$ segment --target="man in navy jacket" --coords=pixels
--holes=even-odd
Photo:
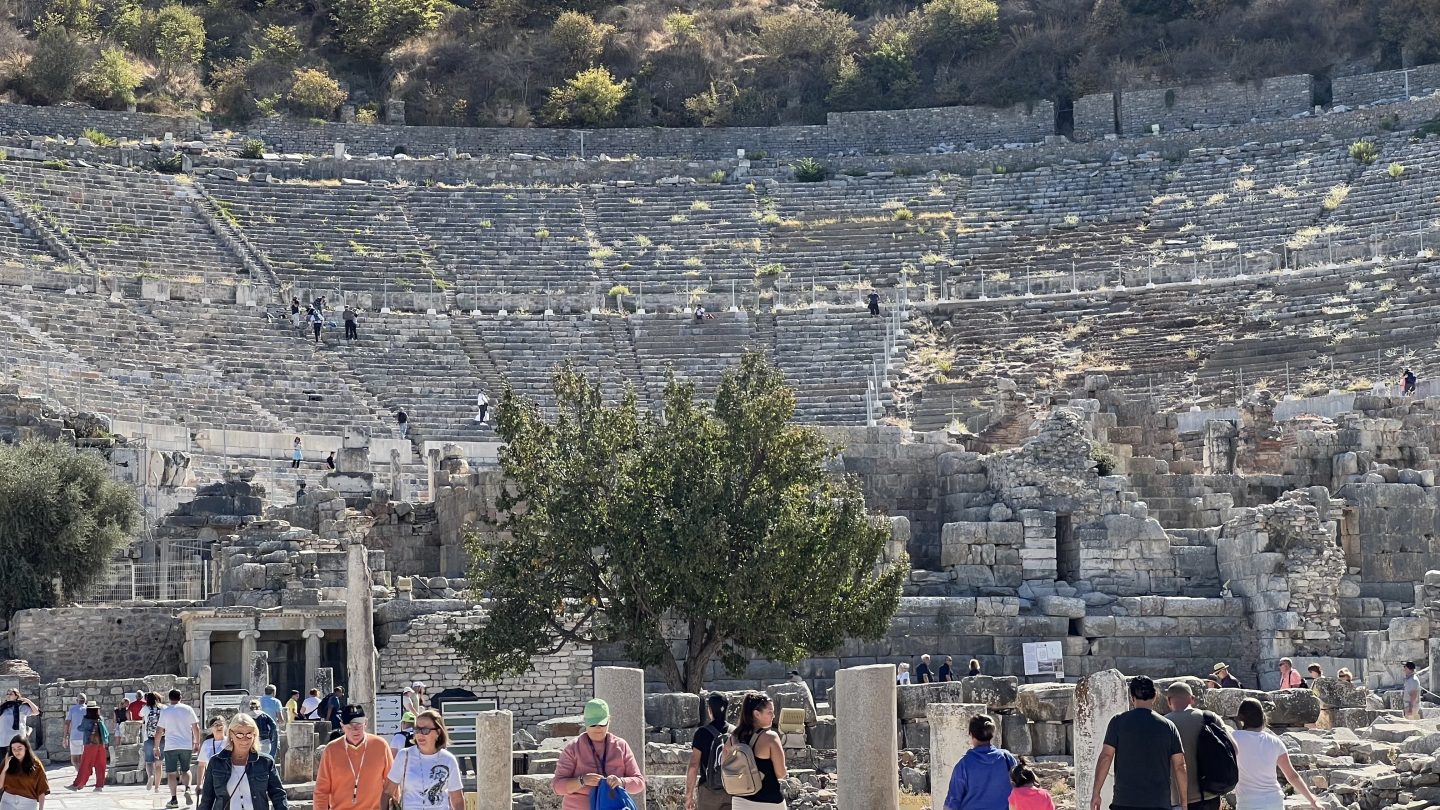
[[[944,804],[944,810],[1006,810],[1012,787],[1010,772],[1018,762],[1010,752],[991,746],[995,731],[995,722],[990,716],[982,714],[970,719],[969,730],[972,747],[956,765],[952,773]]]

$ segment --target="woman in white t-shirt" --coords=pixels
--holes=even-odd
[[[208,727],[212,735],[203,740],[200,746],[197,757],[198,768],[195,783],[199,785],[205,785],[204,776],[207,765],[210,759],[225,750],[227,724],[223,717],[217,715],[211,718]]]
[[[464,804],[460,767],[456,757],[445,749],[448,744],[448,735],[441,714],[434,710],[425,710],[416,717],[414,728],[415,745],[398,752],[386,779],[385,792],[399,803],[401,810],[464,810]]]
[[[1237,714],[1241,728],[1233,733],[1236,744],[1239,782],[1235,790],[1237,805],[1236,810],[1284,810],[1284,795],[1276,777],[1277,767],[1297,793],[1305,798],[1314,810],[1320,810],[1320,805],[1291,763],[1284,742],[1266,728],[1266,719],[1263,706],[1257,699],[1247,698],[1241,702]]]
[[[911,677],[910,668],[908,663],[900,663],[897,674],[897,685],[909,685],[911,682]]]

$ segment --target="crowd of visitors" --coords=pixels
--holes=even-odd
[[[897,683],[901,685],[949,682],[958,680],[953,665],[953,658],[947,655],[937,671],[932,671],[930,665],[931,655],[923,654],[912,675],[909,663],[901,663],[897,669]],[[966,676],[973,677],[982,674],[980,662],[973,657],[968,663]]]

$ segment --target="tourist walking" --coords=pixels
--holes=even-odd
[[[950,682],[954,680],[953,673],[953,657],[947,655],[938,672],[938,682]]]
[[[1411,368],[1405,368],[1402,377],[1402,395],[1408,396],[1412,395],[1416,392],[1417,382],[1417,377]]]
[[[403,409],[398,409],[395,414],[395,419],[398,427],[399,437],[403,439],[408,438],[408,416]]]
[[[723,693],[713,692],[707,697],[706,704],[709,715],[709,722],[697,729],[692,739],[692,750],[686,774],[685,810],[732,810],[731,796],[724,789],[719,766],[721,752],[726,738],[734,729],[726,721],[729,702]]]
[[[1115,774],[1111,807],[1161,810],[1188,805],[1188,777],[1182,744],[1175,725],[1150,709],[1157,695],[1154,683],[1148,676],[1136,676],[1129,681],[1130,710],[1113,717],[1107,727],[1102,748],[1096,766],[1089,810],[1101,810],[1101,792],[1113,765]]]
[[[386,791],[400,810],[464,810],[463,788],[459,764],[455,756],[446,749],[448,745],[448,733],[440,713],[432,709],[423,710],[415,719],[414,732],[415,744],[395,756],[386,778]]]
[[[17,687],[6,692],[6,699],[0,703],[0,739],[9,740],[17,736],[28,738],[30,733],[28,722],[29,717],[40,717],[41,713],[38,706],[31,700],[23,696]]]
[[[1233,734],[1236,746],[1239,782],[1235,789],[1236,810],[1283,810],[1285,796],[1276,778],[1277,767],[1297,793],[1303,797],[1314,810],[1321,810],[1318,801],[1292,765],[1284,742],[1265,727],[1267,723],[1263,705],[1256,698],[1246,698],[1240,703],[1237,715],[1239,727]]]
[[[907,663],[900,663],[897,674],[897,685],[909,685],[911,681],[910,665]]]
[[[35,754],[27,738],[16,737],[11,739],[0,762],[0,810],[43,810],[45,799],[50,791],[47,775],[43,764]]]
[[[314,788],[313,810],[380,810],[385,793],[386,775],[390,772],[394,756],[385,740],[366,731],[367,720],[363,707],[356,705],[344,706],[341,712],[343,734],[326,745],[322,753]]]
[[[343,716],[345,690],[343,686],[335,686],[331,694],[326,696],[320,703],[318,711],[319,719],[327,720],[331,723],[332,731],[339,731],[344,723]]]
[[[140,711],[142,750],[143,759],[147,772],[147,788],[158,793],[161,781],[162,770],[158,763],[161,758],[157,746],[158,726],[159,718],[162,708],[158,693],[151,691],[144,694],[144,704]]]
[[[334,451],[330,451],[326,459],[326,463],[327,467],[330,471],[334,471],[336,467],[334,455]]]
[[[210,735],[202,741],[196,757],[196,785],[203,785],[205,780],[205,774],[211,759],[223,751],[227,741],[227,721],[222,717],[218,715],[211,718],[207,726]]]
[[[1053,798],[1049,792],[1038,786],[1038,779],[1033,769],[1024,757],[1020,757],[1017,764],[1010,773],[1012,788],[1009,799],[1009,810],[1055,810]]]
[[[973,658],[968,661],[968,666],[967,677],[975,677],[981,675],[981,667],[978,659]]]
[[[132,693],[132,699],[129,705],[130,721],[141,721],[141,712],[146,703],[146,693],[140,692]]]
[[[127,696],[123,695],[118,699],[117,705],[112,711],[116,732],[119,733],[122,724],[130,720],[129,704],[130,702]]]
[[[88,698],[84,693],[76,694],[75,702],[67,709],[62,733],[67,741],[72,762],[78,764],[84,752],[85,738],[81,726],[85,717]]]
[[[1317,664],[1310,664],[1307,668],[1307,674],[1310,681],[1310,685],[1313,690],[1316,679],[1317,680],[1324,677],[1322,667]]]
[[[287,797],[276,765],[273,758],[257,750],[259,730],[253,717],[238,712],[226,726],[223,747],[212,759],[205,778],[201,783],[199,810],[287,810]]]
[[[1241,688],[1240,682],[1230,674],[1228,664],[1222,662],[1216,664],[1211,675],[1210,682],[1214,684],[1216,688]]]
[[[183,785],[186,806],[193,804],[190,779],[190,771],[193,757],[197,754],[201,743],[201,736],[198,718],[193,708],[182,702],[182,694],[177,688],[168,692],[169,705],[161,710],[157,730],[157,746],[162,753],[163,764],[171,795],[167,808],[178,808],[177,794],[179,786]]]
[[[417,680],[409,686],[405,688],[402,697],[403,708],[417,716],[428,707],[425,695],[426,684]]]
[[[110,742],[110,735],[103,718],[98,703],[90,700],[86,705],[85,716],[80,725],[84,741],[84,751],[77,769],[75,780],[68,788],[77,791],[84,788],[93,773],[96,779],[94,791],[99,792],[103,790],[106,779],[107,749]]]
[[[301,694],[299,690],[291,690],[287,701],[284,706],[284,723],[286,726],[300,718],[300,710],[299,706]]]
[[[1412,661],[1405,661],[1404,666],[1405,679],[1402,685],[1402,690],[1404,711],[1406,719],[1419,719],[1421,715],[1421,700],[1422,688],[1416,676],[1416,664]]]
[[[266,686],[263,694],[259,699],[261,708],[279,727],[284,727],[289,719],[284,707],[277,697],[277,687],[272,684]],[[296,691],[291,695],[299,695]]]
[[[415,737],[414,728],[416,716],[413,712],[405,711],[402,715],[399,725],[399,730],[393,733],[388,741],[392,750],[397,752],[415,745]]]
[[[343,318],[345,330],[345,340],[354,340],[358,339],[358,335],[357,322],[358,314],[354,308],[350,305],[346,305],[343,311]]]
[[[1197,753],[1200,735],[1204,731],[1207,721],[1212,721],[1212,728],[1217,728],[1223,732],[1227,728],[1219,717],[1209,712],[1204,712],[1194,707],[1195,698],[1192,687],[1182,681],[1176,681],[1166,688],[1166,700],[1171,711],[1164,717],[1176,727],[1179,734],[1186,764],[1186,778],[1185,795],[1189,800],[1187,810],[1219,810],[1221,794],[1203,793],[1199,785],[1200,774],[1197,764]],[[1178,807],[1180,793],[1177,785],[1171,789]]]
[[[295,436],[292,442],[292,455],[291,468],[299,468],[303,460],[303,446],[301,437]]]
[[[260,752],[274,757],[278,749],[279,734],[278,723],[263,710],[262,703],[258,700],[251,700],[249,707],[249,713],[255,720],[260,733],[258,745]]]
[[[1337,671],[1337,679],[1348,684],[1352,683],[1353,675],[1348,668],[1342,668]]]
[[[488,412],[490,401],[487,395],[482,391],[477,394],[476,406],[477,410],[474,420],[477,423],[486,423],[488,416]]]
[[[944,810],[1007,810],[1012,789],[1011,771],[1020,763],[1010,752],[996,748],[992,744],[996,728],[993,718],[984,714],[971,717],[968,728],[971,747],[955,766],[951,776],[943,806]]]
[[[1280,659],[1278,667],[1280,679],[1278,689],[1304,688],[1304,683],[1303,679],[1300,675],[1294,668],[1293,663],[1290,658],[1286,657]]]
[[[314,342],[318,345],[321,341],[321,336],[324,320],[320,310],[316,309],[312,309],[308,316],[308,320],[312,327],[314,338]]]
[[[610,714],[607,702],[596,697],[586,703],[583,714],[584,732],[562,750],[551,784],[555,793],[564,797],[561,810],[587,810],[591,807],[590,794],[603,782],[611,789],[622,790],[635,795],[644,794],[646,781],[638,766],[634,754],[626,741],[609,732]]]
[[[293,327],[298,331],[302,328],[302,321],[300,307],[300,303],[298,297],[292,297],[290,304],[290,314]]]
[[[732,744],[747,743],[753,752],[761,783],[759,791],[747,796],[732,796],[732,810],[784,810],[788,807],[778,781],[787,778],[788,774],[784,751],[777,733],[772,730],[776,713],[774,703],[766,693],[750,691],[746,694],[742,706],[739,724],[726,743],[727,752]]]
[[[867,306],[869,313],[872,317],[880,315],[879,297],[878,293],[872,290],[867,296]]]
[[[913,682],[919,684],[924,684],[934,682],[934,677],[929,666],[930,654],[922,654],[920,662],[914,671]]]
[[[304,700],[301,706],[300,713],[300,717],[306,720],[317,720],[321,719],[318,713],[318,709],[321,702],[318,689],[313,688],[308,691],[308,695]]]

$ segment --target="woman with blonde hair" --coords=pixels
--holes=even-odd
[[[254,719],[247,714],[238,713],[227,723],[225,748],[211,760],[205,776],[197,810],[288,810],[286,794],[273,759],[259,751],[259,729]]]
[[[457,758],[447,750],[448,734],[441,713],[433,709],[427,709],[416,715],[413,728],[414,746],[404,749],[396,755],[386,779],[385,791],[402,810],[464,810],[461,775]]]

